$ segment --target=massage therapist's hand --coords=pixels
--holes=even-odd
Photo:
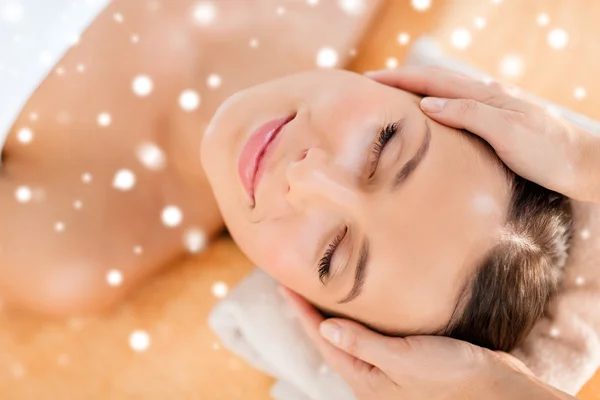
[[[520,98],[516,90],[511,90],[497,82],[486,82],[438,67],[405,67],[397,69],[368,72],[367,76],[381,83],[426,96],[421,103],[422,110],[431,118],[444,125],[467,130],[481,137],[491,145],[505,164],[517,174],[540,185],[577,200],[600,202],[600,136],[574,126],[552,115],[543,107]]]
[[[543,400],[574,399],[569,396],[546,387],[534,378],[524,365],[506,353],[496,353],[458,340],[435,336],[415,336],[403,338],[393,338],[380,335],[354,322],[337,318],[325,321],[319,312],[297,294],[282,288],[282,292],[294,308],[305,330],[326,361],[349,385],[360,400],[461,400],[480,399]]]

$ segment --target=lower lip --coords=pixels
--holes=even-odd
[[[238,167],[238,171],[243,185],[246,191],[254,203],[254,189],[258,183],[257,174],[260,164],[267,149],[281,130],[285,124],[289,122],[293,117],[288,116],[270,121],[266,123],[253,132],[241,151]]]

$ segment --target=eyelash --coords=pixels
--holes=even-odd
[[[319,266],[318,270],[319,276],[319,280],[324,284],[324,280],[329,274],[331,263],[332,258],[337,248],[345,236],[347,232],[347,226],[342,231],[338,233],[334,239],[329,245],[323,256],[319,262]]]
[[[387,125],[382,129],[373,148],[373,158],[370,164],[370,172],[369,179],[374,175],[382,151],[385,146],[394,136],[398,130],[398,122],[394,122]]]

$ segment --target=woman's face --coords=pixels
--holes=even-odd
[[[297,292],[322,309],[358,320],[381,331],[400,334],[434,332],[444,327],[450,319],[462,290],[499,235],[509,202],[509,189],[506,176],[497,158],[479,141],[465,133],[438,124],[421,113],[418,97],[347,71],[312,71],[268,82],[235,94],[221,106],[208,128],[202,147],[203,164],[232,237],[251,260],[284,285]],[[252,135],[266,124],[273,128],[285,123],[275,134],[262,154],[264,139]],[[256,176],[254,160],[259,159]]]

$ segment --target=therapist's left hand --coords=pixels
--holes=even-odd
[[[292,305],[300,319],[305,330],[329,365],[346,381],[360,400],[415,400],[420,399],[443,400],[464,399],[474,395],[477,399],[478,393],[487,391],[487,382],[493,381],[498,384],[502,377],[515,375],[515,371],[528,374],[526,367],[517,360],[504,353],[497,353],[470,344],[466,342],[440,336],[412,336],[404,338],[394,338],[380,335],[355,322],[336,318],[325,321],[321,314],[297,294],[286,289],[281,290]]]

